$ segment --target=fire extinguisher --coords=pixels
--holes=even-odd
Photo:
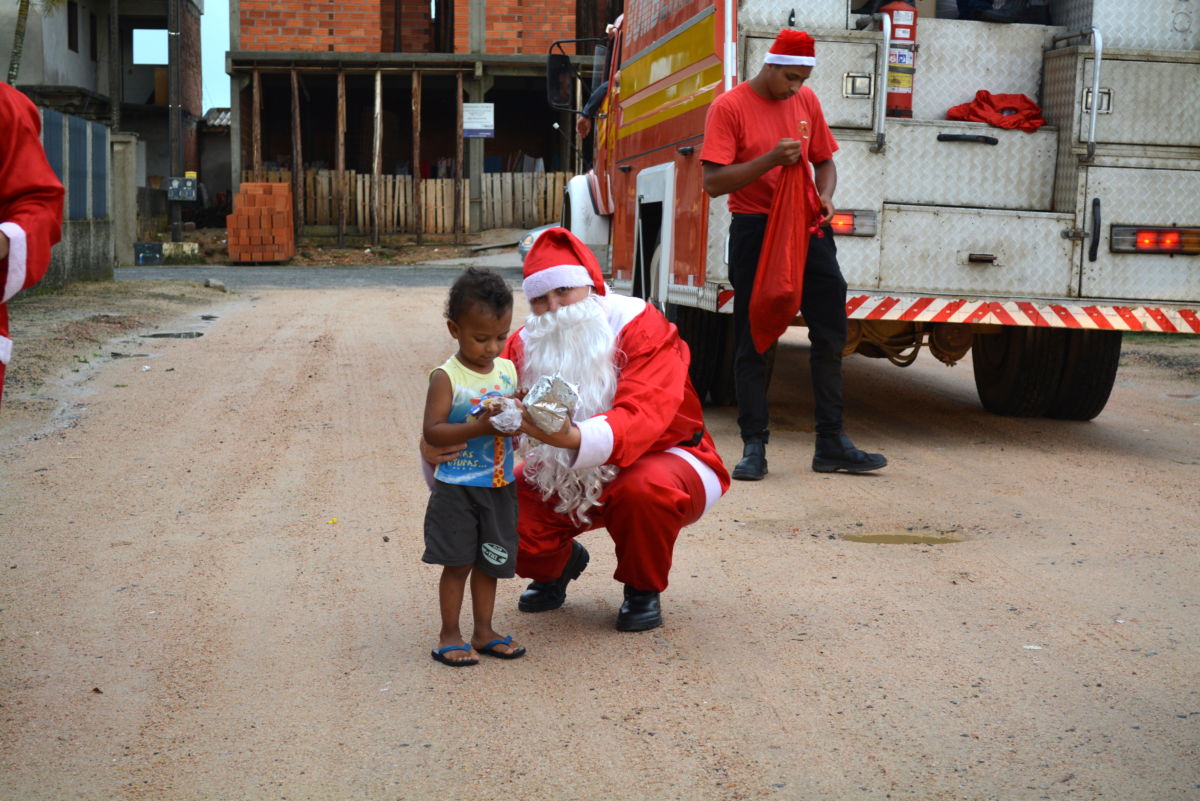
[[[886,116],[912,118],[912,98],[915,69],[917,11],[911,4],[897,0],[886,4],[879,8],[879,12],[886,14],[891,18],[891,41],[887,56],[888,63],[886,109]]]

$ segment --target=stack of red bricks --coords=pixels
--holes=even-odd
[[[291,190],[288,183],[244,183],[234,197],[233,214],[227,216],[227,246],[229,259],[234,262],[280,262],[292,258],[295,252]]]

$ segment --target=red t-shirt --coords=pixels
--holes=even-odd
[[[820,103],[813,91],[804,85],[795,96],[783,101],[762,98],[746,81],[717,97],[709,108],[700,158],[704,161],[724,165],[748,162],[770,150],[784,137],[803,141],[803,157],[810,165],[830,159],[839,147],[826,123]],[[731,212],[762,214],[769,213],[781,172],[777,166],[745,187],[730,193],[728,207]],[[808,200],[812,209],[820,209],[820,200],[811,181]]]

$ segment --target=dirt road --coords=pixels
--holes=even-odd
[[[630,635],[611,628],[620,594],[605,533],[585,536],[593,561],[560,611],[527,616],[514,610],[520,581],[502,584],[496,624],[529,646],[526,659],[451,671],[428,658],[436,636],[435,569],[419,563],[424,500],[414,448],[428,367],[449,353],[438,290],[278,291],[211,300],[212,322],[185,322],[203,337],[118,340],[111,349],[145,356],[109,361],[71,393],[59,429],[35,438],[0,424],[0,529],[2,533],[0,799],[1096,799],[1200,799],[1200,560],[1200,380],[1168,365],[1128,357],[1107,410],[1092,424],[995,418],[978,409],[968,363],[949,369],[927,358],[905,371],[857,357],[847,362],[848,417],[854,438],[892,460],[878,476],[817,475],[808,469],[813,439],[801,332],[790,332],[777,360],[768,480],[735,488],[679,541],[662,630]],[[709,423],[728,462],[741,453],[731,409],[710,409]],[[942,544],[875,544],[846,537],[895,534],[946,538]]]

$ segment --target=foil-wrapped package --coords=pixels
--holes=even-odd
[[[564,380],[559,374],[543,376],[537,380],[524,397],[524,404],[534,422],[539,428],[548,433],[556,433],[562,429],[569,415],[573,413],[579,397],[576,386]]]

